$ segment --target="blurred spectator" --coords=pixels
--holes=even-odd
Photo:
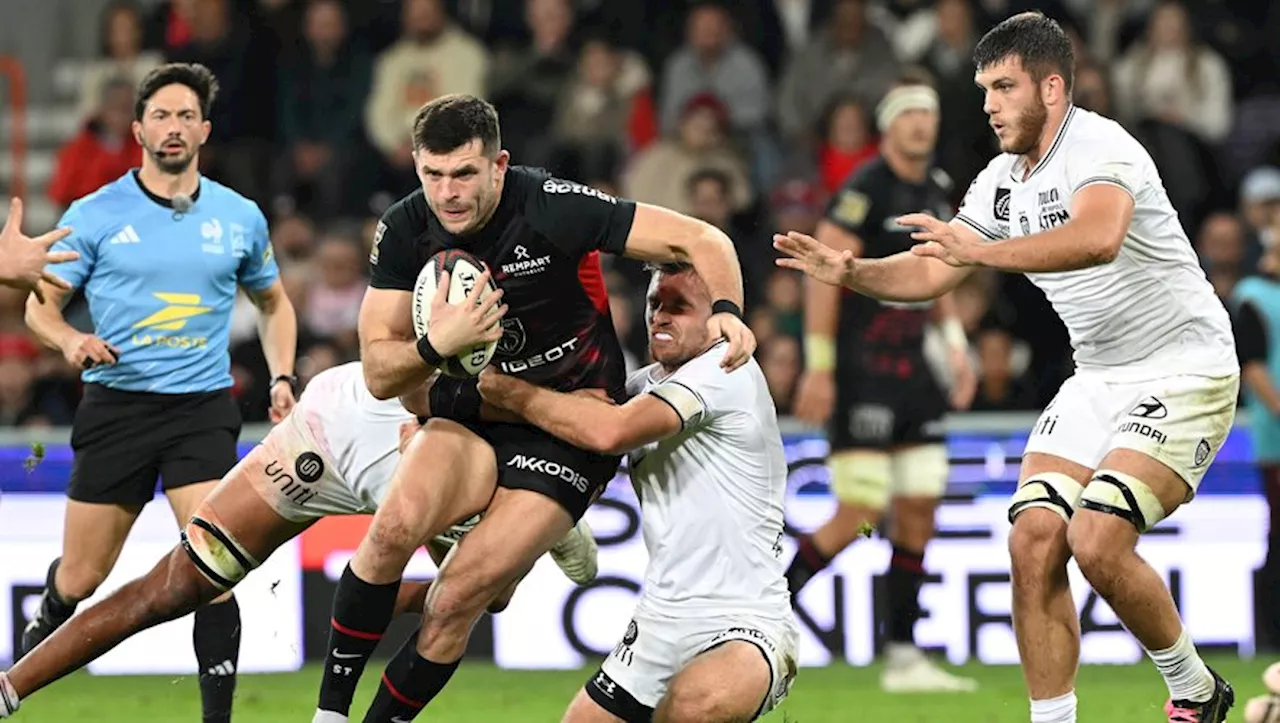
[[[1034,390],[1023,375],[1014,371],[1015,366],[1025,369],[1025,353],[1021,363],[1015,361],[1015,340],[1008,332],[994,327],[980,333],[977,338],[978,372],[978,382],[977,391],[970,409],[976,411],[1009,411],[1034,409],[1038,405]]]
[[[569,40],[574,24],[574,11],[569,0],[525,0],[524,16],[531,38],[529,42],[500,48],[493,55],[488,78],[488,97],[498,110],[502,122],[504,146],[522,163],[547,167],[551,149],[547,137],[557,103],[574,72],[576,57]]]
[[[1203,266],[1219,297],[1225,299],[1229,297],[1234,286],[1245,274],[1244,260],[1245,256],[1244,228],[1235,214],[1220,212],[1209,216],[1202,225],[1195,244]]]
[[[318,336],[336,342],[339,348],[352,349],[358,348],[356,330],[361,302],[367,287],[367,280],[364,274],[365,258],[362,249],[353,239],[332,235],[322,240],[317,250],[315,262],[317,272],[306,293],[305,313],[299,315],[311,331]]]
[[[822,112],[839,92],[852,92],[874,107],[896,77],[898,64],[892,47],[883,32],[868,21],[865,0],[840,0],[834,6],[832,19],[825,31],[793,58],[784,75],[778,95],[778,120],[785,138],[792,142],[810,139]]]
[[[759,347],[759,363],[776,408],[779,414],[791,414],[796,385],[801,369],[801,352],[799,340],[793,336],[774,336]]]
[[[134,113],[135,87],[131,81],[121,78],[107,80],[101,87],[102,96],[96,111],[84,123],[80,131],[59,150],[54,171],[47,192],[48,197],[55,205],[64,208],[76,200],[119,178],[141,162],[141,149],[131,129]]]
[[[64,400],[37,377],[35,363],[40,355],[40,349],[25,333],[0,333],[0,426],[50,426],[71,424],[72,414]]]
[[[824,115],[820,127],[821,142],[818,153],[818,166],[823,190],[828,194],[834,193],[860,165],[878,153],[878,140],[872,130],[868,109],[854,96],[836,96]]]
[[[608,40],[599,37],[586,40],[580,52],[576,68],[558,101],[553,128],[557,145],[572,148],[577,152],[583,179],[616,176],[617,168],[603,169],[630,151],[644,146],[654,136],[656,123],[651,100],[647,96],[650,89],[651,77],[648,67],[638,53],[613,46]],[[638,114],[648,114],[639,120],[643,127],[640,137],[632,133]]]
[[[270,161],[266,141],[275,135],[275,61],[269,41],[253,33],[246,18],[237,13],[229,0],[184,0],[175,5],[190,26],[190,40],[168,53],[170,61],[204,64],[217,76],[220,90],[207,118],[212,124],[211,135],[200,153],[202,172],[258,202],[265,200]]]
[[[793,337],[799,339],[803,332],[803,289],[799,273],[788,270],[775,269],[767,279],[765,294],[766,305],[774,317],[774,328],[777,335]]]
[[[733,179],[721,170],[708,168],[698,170],[688,177],[684,191],[689,200],[690,214],[715,226],[726,233],[734,242],[741,267],[746,295],[746,302],[749,306],[758,299],[764,287],[764,282],[771,270],[772,253],[762,236],[742,227],[735,221],[732,203]]]
[[[1255,168],[1246,175],[1241,184],[1239,203],[1241,212],[1247,225],[1249,234],[1254,237],[1260,248],[1269,248],[1275,245],[1274,229],[1280,224],[1280,168],[1268,167]]]
[[[1119,51],[1140,34],[1143,19],[1150,15],[1154,0],[1066,0],[1075,17],[1081,19],[1081,33],[1090,60],[1105,66],[1110,64],[1117,58]]]
[[[1077,65],[1073,89],[1073,102],[1080,107],[1110,118],[1115,118],[1115,110],[1113,105],[1110,81],[1107,75],[1100,66],[1088,62]]]
[[[754,49],[738,40],[733,29],[733,20],[726,6],[720,3],[701,0],[689,12],[686,22],[685,44],[668,58],[662,74],[662,96],[659,105],[662,129],[667,133],[673,132],[691,100],[709,92],[727,104],[729,122],[735,130],[751,133],[760,130],[768,120],[770,99],[767,72],[760,56]]]
[[[780,184],[772,193],[770,199],[772,226],[768,231],[772,233],[784,233],[795,231],[812,235],[822,214],[824,194],[812,182],[802,179],[792,179]],[[776,255],[772,250],[770,238],[767,252],[771,269]]]
[[[979,32],[969,0],[939,0],[936,7],[937,35],[920,60],[920,64],[932,74],[939,97],[939,110],[946,123],[946,132],[938,135],[936,164],[954,178],[963,180],[954,185],[952,201],[958,204],[969,180],[975,177],[996,153],[994,138],[983,110],[983,95],[974,86],[975,68],[972,61],[972,51],[979,37]]]
[[[271,240],[274,253],[280,266],[286,268],[310,259],[314,252],[316,232],[314,222],[307,216],[299,214],[276,217],[271,228]]]
[[[286,199],[285,208],[301,208],[314,215],[325,217],[350,210],[353,178],[363,138],[362,116],[372,71],[371,59],[363,48],[351,42],[345,8],[339,0],[314,0],[307,6],[303,29],[304,45],[293,53],[281,70],[280,101],[280,138],[284,151],[277,161],[274,192]],[[309,202],[298,203],[297,198],[309,191]]]
[[[685,213],[692,211],[687,191],[688,179],[697,171],[710,168],[722,171],[731,181],[731,204],[735,213],[750,204],[753,194],[745,162],[728,142],[726,135],[728,120],[727,111],[720,99],[709,94],[691,97],[686,104],[675,132],[672,136],[650,146],[636,155],[623,177],[623,195],[636,200],[661,206]]]
[[[79,82],[80,92],[77,117],[88,119],[98,111],[109,81],[119,79],[135,89],[146,74],[164,61],[160,53],[143,49],[143,18],[137,6],[127,0],[120,0],[109,5],[102,14],[102,44],[100,57],[88,62],[82,70]]]
[[[372,87],[365,110],[365,120],[368,136],[392,170],[393,194],[406,192],[416,181],[412,166],[410,133],[413,114],[424,103],[438,96],[455,93],[484,96],[484,80],[488,71],[489,56],[486,48],[470,35],[450,22],[441,0],[403,0],[401,39],[376,57]]]

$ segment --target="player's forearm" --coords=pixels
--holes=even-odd
[[[548,433],[577,447],[604,454],[618,452],[619,429],[622,425],[621,408],[583,395],[561,393],[517,380],[512,385],[513,392],[504,398],[503,403],[507,410]]]
[[[421,385],[436,371],[436,367],[427,363],[419,353],[415,341],[389,340],[376,340],[362,344],[361,359],[366,385],[369,391],[375,398],[383,400],[401,396]]]
[[[982,244],[978,261],[983,266],[1008,272],[1029,273],[1063,272],[1083,269],[1110,263],[1118,256],[1124,236],[1114,237],[1109,233],[1077,221],[1072,221],[1053,229],[1026,236]]]
[[[270,374],[273,379],[283,375],[293,376],[295,369],[297,342],[297,323],[295,311],[286,295],[282,293],[267,306],[260,309],[258,324],[258,333]]]
[[[948,273],[950,267],[938,260],[914,255],[908,251],[877,259],[858,259],[852,272],[847,274],[842,282],[844,286],[864,295],[885,301],[904,302],[916,302],[934,299],[951,290],[962,277],[957,273]]]
[[[694,236],[685,243],[682,250],[699,276],[704,281],[713,300],[728,300],[734,302],[740,309],[744,303],[744,294],[741,267],[733,242],[726,234],[710,224],[706,224],[702,232]]]
[[[33,294],[27,298],[24,321],[28,327],[45,346],[55,350],[61,350],[67,339],[79,332],[67,323],[62,312],[63,292],[51,291],[52,287],[44,283],[46,302],[40,303]]]
[[[830,371],[834,369],[836,353],[835,344],[838,325],[841,289],[806,277],[805,282],[804,323],[805,364],[808,371]]]
[[[1266,406],[1268,411],[1274,415],[1280,415],[1280,392],[1272,379],[1265,363],[1254,361],[1245,363],[1242,369],[1242,378],[1247,388]]]

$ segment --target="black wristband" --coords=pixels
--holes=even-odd
[[[296,392],[298,383],[298,378],[294,375],[281,374],[273,378],[269,386],[273,387],[279,382],[284,381],[288,383],[291,389]]]
[[[458,379],[441,376],[432,384],[429,394],[431,416],[445,418],[460,422],[470,422],[479,421],[482,399],[478,389],[478,379]]]
[[[726,299],[721,299],[714,302],[712,306],[712,315],[720,313],[729,313],[742,320],[743,313],[741,309],[737,304],[730,300]]]
[[[439,367],[444,361],[444,357],[437,352],[430,342],[427,335],[425,334],[418,339],[416,346],[418,352],[422,359],[428,364],[434,367]]]

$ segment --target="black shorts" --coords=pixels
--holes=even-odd
[[[166,490],[223,477],[238,461],[237,444],[241,426],[240,412],[229,390],[184,394],[163,394],[117,390],[96,384],[88,384],[75,415],[71,437],[74,461],[67,494],[70,499],[90,503],[142,505],[154,498],[158,477]]]
[[[836,403],[828,429],[830,447],[833,452],[851,449],[889,449],[901,446],[938,443],[943,441],[941,422],[949,407],[949,401],[938,383],[927,373],[904,379],[896,377],[837,375]]]
[[[552,498],[568,512],[576,523],[616,474],[622,457],[599,454],[578,448],[535,427],[516,424],[474,422],[463,424],[494,448],[498,474],[498,487],[530,490]]]

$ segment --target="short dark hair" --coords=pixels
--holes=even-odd
[[[1011,16],[994,27],[983,36],[974,49],[973,60],[979,72],[1010,57],[1017,57],[1034,80],[1039,82],[1055,71],[1064,78],[1067,93],[1073,87],[1075,58],[1070,40],[1058,22],[1039,12],[1025,12]]]
[[[686,190],[691,193],[696,189],[699,184],[705,181],[710,181],[719,185],[723,194],[729,196],[733,187],[733,182],[729,175],[720,169],[714,168],[700,168],[690,175],[686,182]]]
[[[413,123],[412,140],[414,150],[424,150],[437,154],[448,153],[476,139],[480,140],[485,155],[491,157],[497,154],[501,147],[500,125],[497,111],[489,102],[471,95],[451,94],[436,98],[422,106],[415,115]]]
[[[685,261],[668,261],[666,262],[647,262],[644,266],[645,270],[652,274],[676,275],[696,271],[692,263]]]
[[[139,84],[135,104],[135,120],[142,121],[147,102],[162,88],[174,84],[184,85],[193,91],[198,98],[202,118],[207,119],[219,89],[218,81],[212,71],[205,66],[197,63],[169,63],[158,67],[147,74]]]

